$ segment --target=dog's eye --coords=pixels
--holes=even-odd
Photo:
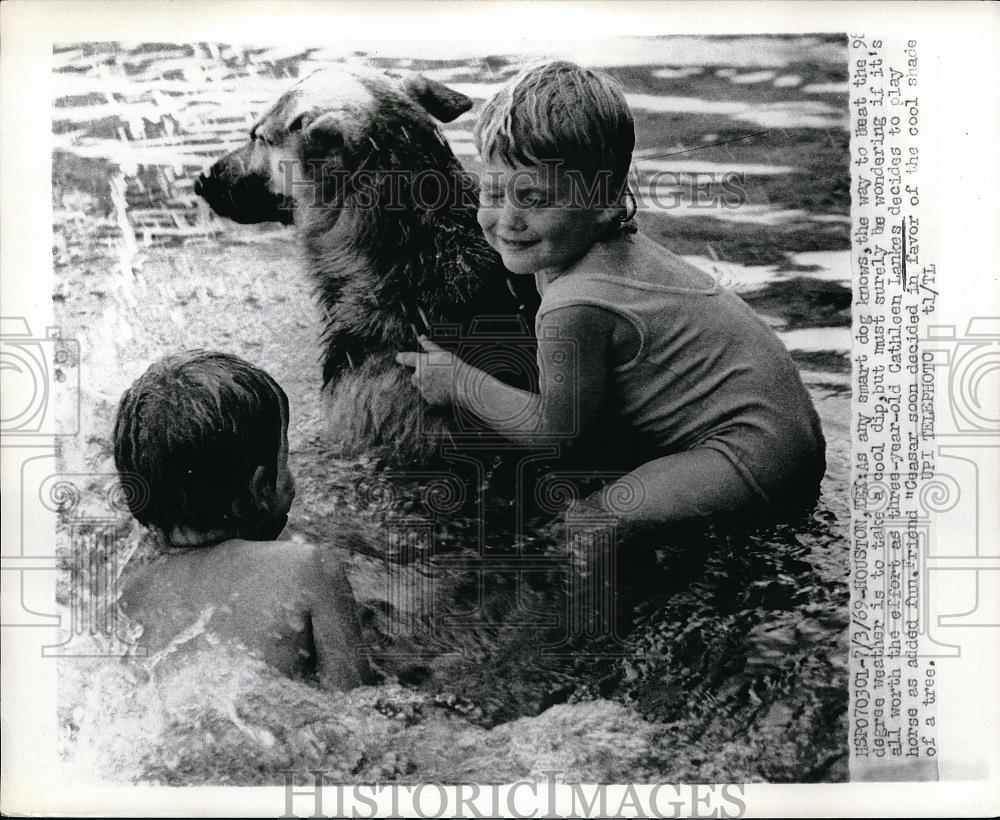
[[[251,129],[249,134],[251,142],[259,142],[265,145],[270,145],[270,132],[259,124],[255,124]]]

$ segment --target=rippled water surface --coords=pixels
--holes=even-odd
[[[64,756],[77,776],[178,783],[280,782],[281,770],[323,768],[346,780],[503,781],[559,770],[565,780],[816,781],[846,778],[846,613],[850,299],[846,57],[843,40],[825,37],[731,39],[686,37],[609,42],[599,51],[581,45],[580,62],[599,63],[624,83],[635,112],[639,137],[634,168],[642,231],[721,277],[773,325],[799,364],[825,427],[829,467],[819,506],[802,520],[769,527],[671,530],[651,551],[619,557],[621,591],[613,635],[570,637],[557,567],[540,560],[533,576],[480,572],[478,519],[457,514],[432,518],[438,561],[387,561],[389,510],[427,517],[427,480],[386,476],[376,459],[338,461],[325,448],[318,360],[318,316],[292,230],[236,226],[213,218],[193,194],[191,182],[206,162],[241,142],[257,113],[300,75],[346,57],[335,49],[239,49],[214,44],[56,47],[53,82],[55,307],[60,325],[82,343],[83,433],[63,447],[67,471],[98,474],[113,471],[109,433],[118,396],[152,359],[179,348],[206,347],[232,351],[267,368],[289,393],[291,461],[299,492],[285,536],[351,549],[350,575],[383,683],[333,697],[222,648],[192,656],[182,664],[132,665],[94,659],[64,662],[59,679]],[[477,106],[525,60],[546,54],[480,57],[442,44],[438,53],[377,56],[377,65],[414,67],[476,98]],[[494,558],[513,552],[515,523],[502,476],[493,475],[486,546]],[[691,184],[725,172],[739,173],[744,197],[735,208],[703,207]],[[476,109],[443,128],[460,160],[476,168],[471,134]],[[127,521],[121,521],[119,562],[145,560],[154,547]],[[96,476],[76,513],[101,515],[100,481]],[[477,499],[474,474],[464,486],[467,510]],[[74,592],[64,585],[60,602],[69,606]]]

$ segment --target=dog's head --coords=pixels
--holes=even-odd
[[[311,75],[286,92],[251,128],[249,143],[221,158],[195,182],[195,192],[206,200],[216,213],[242,223],[294,222],[294,210],[310,204],[327,206],[340,199],[360,169],[377,172],[420,171],[442,161],[441,149],[445,149],[444,161],[452,157],[433,121],[449,122],[473,106],[470,98],[420,74],[384,73],[363,69],[327,69]]]

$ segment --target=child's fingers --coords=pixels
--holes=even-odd
[[[412,352],[403,352],[396,354],[395,361],[399,364],[408,367],[414,368],[418,367],[420,358],[424,354]]]
[[[442,348],[425,335],[418,335],[418,341],[427,353],[435,352],[445,352],[444,348]]]
[[[452,354],[446,349],[440,346],[425,335],[418,336],[418,341],[424,350],[424,354],[427,358],[427,364],[439,366],[449,366],[452,360]]]

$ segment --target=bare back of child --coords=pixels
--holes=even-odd
[[[364,683],[369,673],[357,650],[360,640],[353,596],[341,562],[328,551],[309,544],[287,541],[254,541],[234,538],[212,546],[171,549],[126,575],[120,603],[126,616],[144,626],[140,642],[153,659],[178,659],[220,643],[240,649],[290,677],[313,680],[327,689],[346,690]]]

